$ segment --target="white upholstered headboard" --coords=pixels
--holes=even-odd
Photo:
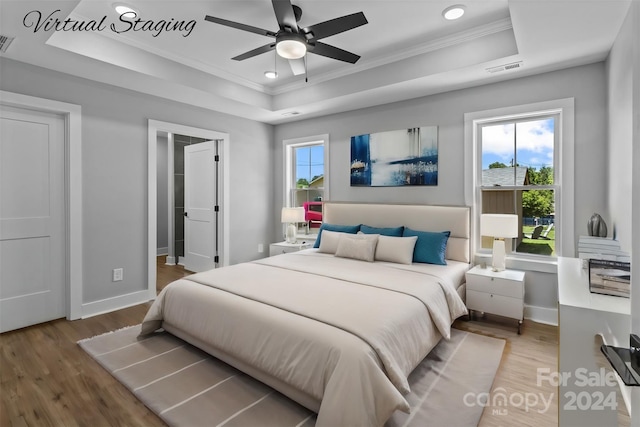
[[[445,206],[355,203],[339,202],[324,202],[323,207],[323,222],[331,224],[349,225],[364,224],[375,227],[390,227],[405,226],[415,230],[436,232],[447,231],[451,232],[447,245],[446,255],[447,259],[469,263],[471,259],[470,242],[470,208],[465,206]]]

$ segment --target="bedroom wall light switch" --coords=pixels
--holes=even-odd
[[[258,253],[263,253],[264,251],[264,246],[261,242],[259,245],[258,243]]]
[[[122,281],[123,279],[123,268],[115,268],[117,269],[113,269],[112,276],[112,280],[113,282],[118,281]]]

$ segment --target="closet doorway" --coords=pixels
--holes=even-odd
[[[228,264],[228,214],[229,180],[225,178],[229,170],[226,155],[229,151],[229,135],[221,132],[150,120],[149,126],[149,248],[148,287],[150,298],[155,298],[158,256],[166,256],[166,263],[170,265],[180,264],[190,271],[200,271]]]

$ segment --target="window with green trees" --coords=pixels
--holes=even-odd
[[[481,193],[482,213],[505,213],[518,215],[521,231],[520,236],[512,241],[512,249],[517,252],[541,255],[555,256],[555,237],[557,230],[555,220],[558,189],[556,185],[557,167],[555,163],[558,137],[558,114],[553,114],[483,123],[479,131],[481,154],[478,159],[481,163],[482,175],[479,189]],[[491,236],[483,236],[482,247],[490,247]]]

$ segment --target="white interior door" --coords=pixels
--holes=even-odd
[[[65,212],[64,121],[61,116],[2,106],[0,110],[0,320],[0,333],[63,317],[66,313],[65,292],[66,273]]]
[[[185,232],[184,251],[185,257],[184,266],[188,271],[198,272],[215,268],[216,244],[217,239],[216,232],[216,191],[217,187],[216,164],[216,141],[206,141],[206,142],[185,146],[184,150],[185,172],[184,188],[185,202]]]

